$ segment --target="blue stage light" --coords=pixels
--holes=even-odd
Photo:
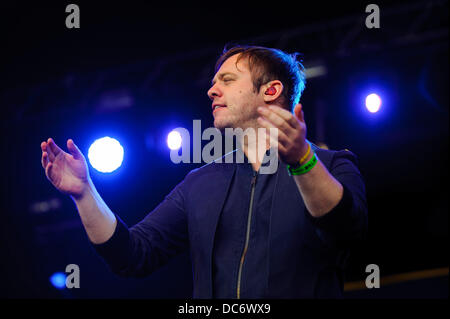
[[[60,272],[56,272],[50,277],[50,281],[53,286],[58,289],[64,289],[66,286],[66,276],[65,274]]]
[[[374,93],[367,95],[365,102],[367,110],[372,113],[375,113],[379,111],[382,101],[380,97],[376,94]]]
[[[97,139],[90,147],[88,151],[88,157],[91,165],[97,170],[104,173],[108,173],[112,172],[121,166],[123,159],[124,154],[124,150],[120,143],[115,139],[108,137],[102,137],[104,138]]]
[[[176,150],[180,148],[182,144],[182,139],[181,134],[177,131],[174,130],[169,133],[167,139],[167,143],[168,147],[172,150]]]

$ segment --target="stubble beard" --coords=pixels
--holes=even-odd
[[[233,129],[240,128],[244,130],[250,127],[256,129],[257,129],[258,125],[257,118],[259,115],[255,108],[249,104],[242,106],[237,112],[231,105],[229,110],[225,110],[233,114],[223,115],[222,114],[223,118],[220,118],[220,115],[214,119],[214,126],[224,134],[225,128],[231,128]]]

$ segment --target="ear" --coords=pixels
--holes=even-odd
[[[284,88],[282,83],[278,80],[273,80],[262,86],[261,87],[260,93],[261,93],[265,102],[268,103],[272,102],[276,100],[280,97],[282,93]]]

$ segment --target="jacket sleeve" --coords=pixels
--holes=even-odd
[[[320,217],[314,217],[308,214],[316,228],[318,236],[329,246],[335,248],[346,248],[356,241],[366,239],[368,224],[368,214],[365,187],[363,179],[357,166],[356,156],[351,152],[347,150],[335,152],[330,165],[329,171],[332,176],[342,184],[343,188],[343,196],[338,204],[328,213]]]
[[[109,266],[113,272],[120,276],[126,276],[141,277],[149,274],[169,261],[169,259],[188,249],[188,236],[186,211],[184,205],[184,180],[174,188],[156,208],[147,215],[144,219],[134,226],[130,228],[116,215],[117,221],[117,226],[112,236],[107,242],[100,244],[92,244],[97,252]]]

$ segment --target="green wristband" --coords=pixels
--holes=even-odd
[[[315,152],[313,152],[313,155],[311,159],[306,163],[297,168],[291,168],[290,165],[287,165],[287,169],[290,176],[297,175],[301,175],[306,173],[310,171],[316,164],[318,160],[317,159]]]

